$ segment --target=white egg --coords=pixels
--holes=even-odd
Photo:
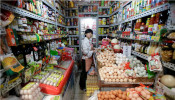
[[[24,90],[23,93],[24,94],[26,95],[27,94],[27,90]]]
[[[24,94],[24,92],[21,88],[20,93],[20,94]]]
[[[29,99],[29,95],[25,95],[25,99]]]
[[[30,100],[34,97],[32,95],[29,95],[29,98]]]

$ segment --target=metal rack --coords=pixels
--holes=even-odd
[[[146,60],[148,60],[148,55],[138,52],[134,51],[130,52],[134,55]]]
[[[98,15],[99,18],[104,17],[109,17],[109,15]]]
[[[70,37],[79,37],[79,35],[67,35]]]
[[[174,71],[175,71],[175,64],[168,62],[166,62],[162,61],[163,66]]]
[[[67,28],[78,28],[78,26],[67,26]]]
[[[109,27],[109,25],[98,25],[98,27]]]

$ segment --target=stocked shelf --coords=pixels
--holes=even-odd
[[[79,37],[79,35],[67,35],[70,37]]]
[[[167,26],[167,29],[170,30],[175,30],[175,26]]]
[[[65,17],[68,18],[78,18],[78,16],[73,16],[71,17]]]
[[[79,12],[79,14],[93,14],[91,15],[95,14],[98,14],[98,12]]]
[[[107,6],[99,6],[99,9],[109,9],[111,7]]]
[[[100,15],[97,17],[109,17],[109,15]]]
[[[47,19],[35,14],[23,9],[10,5],[5,3],[1,3],[1,8],[2,8],[6,10],[8,10],[14,13],[18,14],[22,16],[24,16],[38,20],[49,23],[55,25],[56,23],[54,21]]]
[[[68,8],[65,10],[78,10],[78,8]]]
[[[57,26],[66,27],[66,26],[59,23],[57,23]]]
[[[102,37],[103,36],[108,36],[108,34],[101,34],[97,35]]]
[[[56,0],[56,2],[58,2],[61,6],[62,7],[65,9],[67,8],[59,1],[61,0]]]
[[[45,0],[42,0],[42,2],[54,10],[55,10],[57,9]]]
[[[79,47],[79,45],[69,45],[69,47],[73,47],[74,48]]]
[[[109,25],[100,25],[97,27],[109,27]]]
[[[168,62],[166,62],[162,61],[163,66],[172,70],[175,71],[175,64]]]
[[[78,26],[65,26],[68,28],[78,28]]]
[[[119,38],[121,39],[134,40],[147,42],[151,42],[160,43],[159,41],[149,40],[148,40],[140,39],[142,40],[138,39],[126,38]]]
[[[148,55],[138,52],[134,51],[130,52],[134,55],[146,60],[148,60]]]
[[[110,17],[116,13],[120,10],[125,6],[129,4],[130,3],[132,2],[130,1],[129,1],[126,3],[121,7],[115,11],[110,15]],[[116,3],[115,1],[112,5]]]
[[[134,16],[127,19],[120,23],[123,23],[134,20],[144,17],[151,15],[155,13],[161,12],[169,9],[170,7],[169,3],[168,3],[161,5],[157,7],[151,9],[140,14]]]

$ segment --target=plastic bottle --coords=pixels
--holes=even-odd
[[[148,28],[148,32],[149,34],[153,34],[154,21],[155,19],[155,15],[154,13],[151,17],[150,22]]]
[[[151,0],[147,0],[146,10],[150,10],[151,8]]]
[[[158,29],[158,25],[160,13],[157,13],[155,18],[154,25],[153,32],[155,35]]]
[[[150,18],[147,18],[145,29],[144,31],[147,32],[148,31],[149,21],[150,23]]]

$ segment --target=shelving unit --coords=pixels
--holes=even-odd
[[[168,62],[166,62],[162,61],[163,66],[171,70],[175,71],[175,64]]]
[[[24,16],[38,20],[49,23],[55,25],[57,24],[55,22],[48,19],[42,17],[33,13],[23,9],[10,5],[3,2],[1,4],[1,8],[4,8],[2,9],[8,10],[14,13],[18,14],[22,16]]]
[[[109,27],[109,25],[100,25],[97,27]]]
[[[134,55],[139,57],[145,60],[148,60],[148,55],[138,52],[134,51],[130,52]]]

